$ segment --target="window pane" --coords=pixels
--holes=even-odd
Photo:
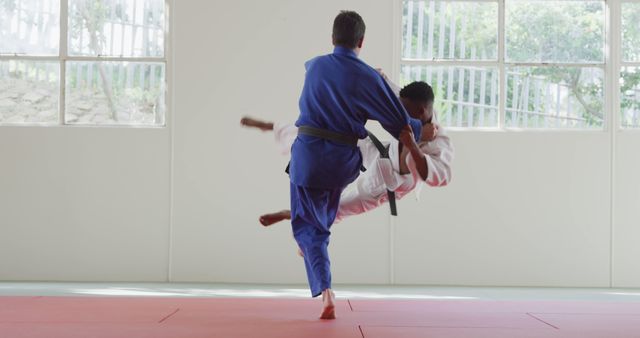
[[[59,112],[59,62],[44,62],[11,60],[9,61],[0,61],[0,123],[57,123]]]
[[[58,0],[0,0],[0,54],[18,54],[41,55],[58,55],[59,39],[59,24],[60,18],[59,9],[60,5]]]
[[[497,68],[481,67],[412,66],[404,65],[402,69],[402,76],[401,83],[405,85],[412,81],[424,81],[430,84],[433,88],[435,95],[434,107],[440,124],[444,126],[465,127],[498,127],[498,109],[499,73]]]
[[[457,2],[435,1],[410,1],[404,0],[403,29],[403,58],[414,59],[469,59],[484,60],[497,58],[498,7],[497,2]]]
[[[636,128],[640,127],[640,68],[636,67],[627,67],[622,69],[620,82],[621,88],[621,123],[622,127],[632,128]]]
[[[514,67],[507,69],[507,92],[506,115],[506,127],[521,128],[603,128],[603,90],[604,72],[601,68],[537,67]]]
[[[626,61],[635,62],[640,61],[640,3],[622,3],[622,48],[623,60]]]
[[[164,57],[164,0],[69,0],[69,55],[99,56],[150,57]]]
[[[68,62],[66,80],[66,108],[65,123],[72,124],[115,124],[138,125],[163,125],[165,110],[165,65],[160,63],[102,62]]]
[[[518,62],[604,62],[604,30],[605,18],[603,1],[583,1],[507,0],[506,5],[506,50],[507,60]]]

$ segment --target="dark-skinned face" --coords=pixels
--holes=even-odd
[[[409,99],[401,98],[401,101],[405,109],[411,117],[417,119],[421,120],[423,124],[431,122],[433,117],[433,102],[427,103],[423,103],[415,102]]]

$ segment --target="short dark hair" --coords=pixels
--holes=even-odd
[[[433,102],[435,97],[433,90],[431,86],[425,82],[420,81],[416,81],[409,84],[400,90],[400,98],[405,98],[411,100],[415,102],[423,103],[427,104]]]
[[[333,28],[333,41],[334,45],[348,48],[355,49],[364,37],[366,28],[364,21],[360,15],[353,11],[347,11],[343,10],[335,17]]]

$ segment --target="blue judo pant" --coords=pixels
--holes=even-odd
[[[336,217],[339,205],[340,197],[343,188],[329,189],[318,189],[299,186],[291,183],[290,187],[291,207],[291,220],[294,237],[303,253],[305,266],[312,297],[317,297],[326,289],[331,287],[331,276],[328,249],[330,233],[330,228]]]

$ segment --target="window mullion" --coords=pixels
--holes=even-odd
[[[609,1],[608,4],[610,13],[608,17],[610,21],[609,27],[608,38],[610,39],[609,58],[607,61],[610,81],[609,85],[610,95],[610,101],[608,106],[610,107],[610,115],[608,120],[611,126],[613,141],[615,141],[615,133],[621,126],[621,104],[620,75],[622,62],[622,12],[621,1]]]
[[[165,0],[164,3],[165,20],[164,41],[164,52],[163,57],[165,65],[165,114],[163,123],[166,127],[168,125],[168,121],[172,121],[173,117],[173,100],[172,96],[173,88],[173,66],[172,62],[173,58],[172,56],[173,50],[171,44],[172,40],[171,35],[173,27],[171,25],[173,13],[173,5],[172,0]]]
[[[59,85],[59,124],[64,125],[65,123],[66,93],[66,62],[68,55],[68,0],[60,0],[60,29],[59,60],[60,64]]]
[[[416,66],[469,66],[492,67],[498,67],[498,61],[494,60],[475,60],[445,59],[435,59],[431,60],[417,59],[403,59],[399,62],[403,65]]]
[[[60,57],[55,55],[49,56],[37,56],[18,54],[0,54],[0,61],[5,60],[15,60],[38,61],[59,61]]]
[[[607,8],[606,25],[606,39],[608,48],[605,51],[606,66],[605,69],[605,113],[608,112],[605,117],[605,129],[613,133],[619,128],[620,96],[620,87],[619,80],[621,52],[620,54],[621,32],[621,12],[620,1],[607,1],[606,8]]]
[[[552,62],[505,62],[505,65],[509,67],[556,67],[573,68],[571,67],[580,68],[599,68],[603,69],[606,68],[606,63],[590,63],[586,62],[580,63],[574,63]]]
[[[64,59],[67,61],[75,61],[98,62],[107,62],[111,61],[118,62],[153,62],[162,63],[166,62],[166,57],[131,57],[109,56],[68,56]]]
[[[498,5],[498,52],[499,74],[499,103],[498,112],[499,110],[498,125],[498,129],[505,129],[506,123],[506,102],[507,96],[506,83],[507,79],[506,74],[505,58],[506,54],[505,45],[506,41],[505,18],[505,0],[499,0]]]

